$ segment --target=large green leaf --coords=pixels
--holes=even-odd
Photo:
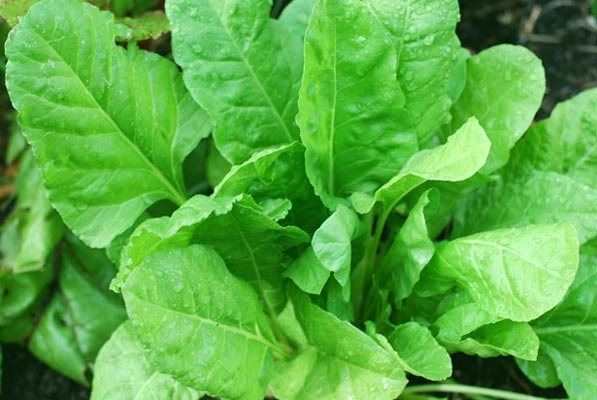
[[[182,162],[202,137],[209,133],[210,125],[204,112],[199,109],[186,90],[176,66],[159,56],[139,50],[132,44],[127,50],[114,44],[114,22],[112,16],[75,0],[45,0],[36,4],[12,32],[6,46],[7,63],[7,86],[14,106],[19,112],[19,122],[32,148],[53,205],[57,209],[68,226],[85,242],[95,247],[105,247],[117,235],[127,229],[148,206],[162,198],[181,205],[187,197],[182,175]]]
[[[501,172],[498,180],[473,192],[460,204],[455,220],[454,235],[464,235],[496,228],[523,226],[532,223],[548,223],[568,221],[576,225],[581,243],[597,236],[597,185],[595,178],[597,167],[597,118],[594,111],[597,106],[597,90],[590,90],[556,107],[550,118],[533,126],[512,152],[511,161]]]
[[[309,344],[290,360],[277,363],[271,386],[275,395],[282,400],[339,399],[367,400],[371,399],[386,400],[394,399],[400,394],[407,382],[403,371],[396,361],[396,355],[392,350],[381,346],[373,339],[347,322],[341,321],[333,315],[312,304],[304,295],[295,295],[293,299],[295,314]]]
[[[578,246],[577,235],[573,225],[566,223],[551,225],[532,225],[522,228],[493,230],[457,239],[437,245],[435,256],[421,274],[421,279],[415,288],[419,294],[430,295],[443,293],[455,283],[466,289],[475,302],[485,311],[491,315],[522,322],[537,318],[552,308],[561,301],[574,279],[578,265]]]
[[[205,246],[194,245],[180,249],[167,250],[149,255],[132,273],[122,289],[128,313],[140,341],[148,351],[147,356],[153,366],[160,372],[172,375],[175,379],[188,386],[211,395],[237,399],[263,399],[272,372],[274,353],[285,355],[276,343],[269,321],[261,309],[257,295],[251,287],[229,273],[221,257],[213,250]]]
[[[376,202],[380,202],[386,210],[390,210],[401,199],[412,190],[429,180],[442,181],[461,181],[469,178],[479,170],[485,163],[490,150],[491,143],[479,123],[473,116],[452,135],[448,139],[447,143],[434,148],[420,151],[415,154],[402,169],[400,172],[375,192],[374,196],[369,196],[364,193],[355,193],[351,199],[356,210],[361,213],[370,212]]]
[[[18,273],[42,269],[46,263],[63,233],[63,224],[58,215],[49,203],[46,191],[42,183],[39,171],[33,160],[31,153],[27,152],[21,159],[19,174],[15,186],[15,190],[18,196],[15,207],[2,226],[2,234],[0,238],[0,249],[2,256],[0,263],[4,269],[9,269],[14,273]]]
[[[115,268],[102,251],[90,249],[70,235],[61,243],[56,271],[59,271],[58,290],[54,294],[34,330],[30,332],[29,347],[32,353],[56,370],[81,383],[88,384],[89,370],[100,348],[126,317],[121,298],[107,289],[108,284],[114,275]]]
[[[396,80],[396,52],[390,36],[370,10],[366,3],[355,0],[326,0],[316,4],[307,30],[305,46],[305,68],[300,92],[298,121],[301,131],[301,138],[306,148],[307,173],[317,193],[331,210],[345,198],[356,192],[372,193],[400,170],[406,161],[417,149],[416,135],[410,125],[408,112],[403,108],[404,97]]]
[[[466,85],[459,99],[452,107],[452,119],[449,134],[472,116],[476,117],[485,130],[492,143],[490,154],[482,172],[490,173],[507,163],[510,150],[525,132],[530,125],[541,103],[545,89],[544,71],[540,60],[529,50],[521,46],[499,45],[483,51],[467,60]]]
[[[523,369],[531,379],[540,383],[555,384],[549,372],[555,369],[569,396],[574,399],[591,399],[597,391],[597,366],[595,362],[597,355],[597,243],[593,242],[581,247],[581,260],[577,276],[564,301],[551,311],[532,323],[533,328],[540,339],[540,349],[542,356],[538,361],[539,365],[521,364]]]
[[[202,397],[198,392],[179,383],[170,376],[157,372],[147,359],[143,348],[136,335],[131,322],[127,320],[115,331],[109,341],[103,346],[98,355],[95,364],[91,400],[149,400],[158,399],[181,400],[197,400]]]
[[[271,220],[251,198],[243,196],[214,198],[199,195],[192,198],[174,213],[171,218],[164,217],[147,221],[140,225],[132,236],[129,244],[125,249],[123,260],[116,285],[125,281],[128,273],[148,255],[159,250],[185,247],[191,244],[204,244],[212,246],[221,254],[231,272],[251,284],[263,299],[265,308],[271,313],[281,310],[286,301],[283,286],[283,259],[285,250],[308,241],[308,235],[296,227],[283,227]]]
[[[449,77],[456,61],[460,44],[455,32],[456,25],[459,20],[458,5],[457,0],[448,0],[434,1],[432,7],[426,2],[415,0],[402,1],[388,0],[371,1],[369,7],[391,35],[396,48],[397,60],[397,78],[405,96],[405,108],[410,112],[419,141],[423,146],[427,146],[441,125],[449,121],[451,104],[447,90]]]
[[[302,64],[301,42],[299,37],[292,36],[279,22],[269,18],[271,0],[201,0],[169,0],[166,6],[167,14],[171,22],[174,58],[183,69],[185,82],[194,97],[213,117],[215,126],[214,137],[218,148],[227,159],[235,164],[246,161],[254,152],[273,146],[290,143],[298,138],[298,130],[294,121],[297,110],[297,100]]]

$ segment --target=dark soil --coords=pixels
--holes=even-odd
[[[547,88],[542,107],[538,114],[539,119],[546,118],[557,103],[567,99],[583,90],[597,86],[597,20],[591,14],[591,0],[460,0],[462,17],[458,30],[463,46],[477,52],[495,44],[506,43],[524,45],[536,54],[543,62],[546,72]]]
[[[583,90],[597,86],[597,20],[590,14],[591,0],[460,0],[462,19],[458,29],[458,33],[464,46],[476,52],[498,43],[510,43],[524,45],[534,52],[544,63],[547,79],[547,92],[537,119],[546,118],[557,103],[567,99]],[[89,390],[48,369],[20,347],[13,345],[2,345],[4,359],[2,385],[3,391],[0,400],[83,400],[89,398]],[[537,389],[521,375],[511,358],[492,359],[488,361],[456,354],[454,358],[454,378],[461,383],[502,389],[549,397],[566,397],[561,388],[547,391]],[[453,400],[463,397],[453,396]]]

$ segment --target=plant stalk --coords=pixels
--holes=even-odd
[[[559,400],[557,399],[550,399],[501,390],[460,384],[444,383],[434,384],[417,385],[405,388],[399,398],[402,399],[407,400],[410,395],[420,393],[438,392],[476,395],[487,396],[497,399],[510,400]],[[558,399],[561,400],[567,400],[565,399]]]

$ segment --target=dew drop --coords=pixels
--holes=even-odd
[[[78,202],[74,204],[75,208],[79,211],[84,211],[88,209],[88,204],[80,202]]]
[[[428,35],[423,39],[423,43],[427,46],[429,46],[433,44],[434,40],[434,36],[432,35]]]
[[[179,293],[183,290],[184,286],[184,284],[182,280],[178,280],[178,278],[174,283],[173,281],[172,289],[174,292]]]

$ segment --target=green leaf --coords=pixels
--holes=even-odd
[[[301,255],[294,260],[289,267],[283,274],[284,276],[289,278],[302,290],[307,293],[316,294],[321,294],[331,274],[331,272],[317,257],[312,246],[307,247]]]
[[[498,180],[470,193],[459,205],[453,235],[457,237],[486,230],[505,228],[521,227],[531,224],[544,224],[566,222],[575,224],[581,244],[597,235],[597,187],[593,189],[564,175],[549,171],[532,170],[525,174]]]
[[[215,126],[214,137],[218,148],[226,158],[234,164],[243,163],[255,152],[270,147],[290,143],[298,139],[298,130],[294,121],[297,110],[297,100],[302,64],[301,44],[299,39],[292,36],[279,22],[268,18],[272,1],[264,0],[240,1],[236,0],[208,0],[199,2],[190,0],[170,0],[166,6],[166,12],[171,23],[174,59],[183,69],[185,82],[198,103],[202,105],[213,118]]]
[[[443,181],[462,181],[472,176],[483,166],[487,158],[491,144],[477,120],[473,117],[466,122],[458,131],[448,138],[448,142],[435,148],[420,151],[413,156],[397,175],[375,192],[373,197],[367,197],[358,194],[352,198],[355,209],[360,213],[368,213],[376,202],[381,202],[386,210],[392,209],[394,205],[408,193],[428,180]]]
[[[139,41],[151,39],[156,39],[170,30],[169,22],[165,14],[160,11],[156,11],[143,14],[141,16],[134,18],[127,17],[119,20],[115,28],[116,32],[116,37],[118,41]]]
[[[0,327],[7,327],[0,332],[0,340],[5,341],[18,341],[24,338],[34,326],[37,315],[36,310],[40,302],[46,294],[47,290],[53,279],[54,269],[48,264],[45,268],[31,272],[16,274],[10,273],[0,278]],[[21,331],[21,324],[25,326]]]
[[[551,171],[564,175],[581,184],[597,190],[597,184],[594,178],[597,167],[597,117],[594,111],[597,106],[597,87],[583,92],[569,100],[557,105],[550,117],[531,127],[519,145],[514,150],[512,155],[513,173],[521,173],[528,168],[544,171]]]
[[[293,0],[283,10],[279,18],[280,22],[283,23],[286,28],[296,36],[304,40],[308,23],[314,7],[318,0]]]
[[[180,249],[167,250],[149,255],[132,273],[122,289],[128,313],[140,341],[148,351],[147,356],[151,364],[158,367],[159,372],[172,375],[175,379],[192,388],[216,396],[239,399],[260,399],[264,397],[269,378],[273,370],[273,353],[284,354],[275,341],[269,321],[261,309],[258,298],[251,287],[229,273],[221,257],[213,250],[205,246],[194,245]]]
[[[303,290],[309,293],[320,294],[332,272],[335,279],[342,289],[342,296],[345,302],[349,300],[351,287],[350,280],[352,249],[352,242],[361,232],[361,225],[356,213],[343,205],[339,205],[336,211],[326,219],[323,223],[314,233],[311,244],[291,265],[284,275],[289,277]]]
[[[2,226],[2,234],[0,238],[0,250],[2,254],[1,264],[3,268],[8,269],[15,273],[39,270],[43,268],[63,234],[63,224],[58,215],[49,203],[46,191],[42,183],[39,171],[33,160],[31,153],[27,152],[21,159],[19,173],[14,187],[18,197],[15,207]]]
[[[554,111],[552,117],[533,126],[512,152],[511,161],[501,172],[500,179],[473,192],[460,204],[455,221],[454,234],[458,236],[491,229],[522,226],[532,223],[572,222],[577,229],[581,244],[597,235],[597,185],[593,176],[597,170],[597,121],[594,110],[597,105],[597,90],[590,90],[560,105]]]
[[[418,285],[415,289],[420,294],[430,295],[442,293],[454,283],[466,289],[475,302],[485,311],[491,315],[515,321],[529,321],[539,317],[560,302],[574,279],[578,265],[578,245],[576,232],[573,226],[567,222],[553,225],[530,226],[522,228],[497,230],[481,233],[439,244],[433,259],[423,271]],[[447,286],[439,284],[437,279],[447,281]]]
[[[316,257],[326,269],[334,273],[334,276],[338,283],[344,288],[348,295],[350,294],[350,283],[351,259],[352,249],[351,242],[360,234],[360,222],[356,214],[350,209],[344,206],[339,205],[335,212],[329,217],[313,235],[312,243],[313,251]]]
[[[433,192],[427,191],[420,196],[418,201],[410,211],[408,216],[383,259],[379,271],[379,283],[391,289],[397,304],[411,294],[414,287],[418,281],[422,270],[432,258],[435,250],[435,246],[429,237],[426,224],[425,210],[431,206]]]
[[[122,323],[126,316],[121,299],[113,293],[108,291],[107,287],[115,272],[115,268],[102,251],[89,249],[70,235],[61,245],[59,264],[55,267],[59,271],[58,286],[59,290],[55,293],[31,335],[28,344],[32,353],[54,369],[83,384],[87,384],[88,371],[99,350],[115,329]]]
[[[407,160],[417,149],[416,137],[409,122],[408,112],[403,108],[404,97],[396,80],[396,53],[390,36],[370,10],[366,3],[355,0],[332,0],[316,3],[306,35],[305,50],[305,66],[299,98],[299,114],[297,119],[301,132],[301,138],[306,148],[306,160],[307,174],[317,193],[331,210],[354,192],[372,193],[400,170]]]
[[[197,400],[201,398],[200,394],[174,380],[171,376],[159,373],[149,362],[145,356],[144,350],[136,335],[131,322],[127,320],[115,331],[110,339],[101,349],[95,362],[93,385],[92,386],[91,400],[147,400],[158,399],[181,400]]]
[[[400,358],[405,366],[405,370],[412,374],[426,378],[426,379],[439,381],[448,378],[452,373],[452,366],[450,357],[446,349],[438,344],[428,328],[413,322],[408,322],[397,327],[387,339]]]
[[[328,211],[314,193],[313,189],[304,171],[305,160],[304,155],[304,149],[299,143],[295,142],[291,144],[265,150],[256,153],[248,160],[242,164],[233,167],[214,190],[214,196],[234,196],[245,193],[252,196],[256,201],[261,203],[272,198],[289,199],[292,203],[292,208],[283,223],[300,227],[309,232],[314,232],[328,215]]]
[[[366,400],[370,399],[389,400],[394,399],[400,394],[407,382],[403,370],[396,362],[396,354],[390,349],[383,347],[359,329],[312,304],[303,294],[293,296],[294,310],[309,343],[299,354],[289,361],[278,362],[271,382],[271,386],[276,397],[287,400],[326,399],[330,400],[341,399]]]
[[[491,151],[482,172],[488,174],[507,163],[510,150],[525,132],[530,125],[541,103],[545,89],[545,77],[541,61],[529,50],[521,46],[499,45],[483,51],[467,60],[466,84],[464,90],[452,108],[451,132],[473,116],[477,118],[491,140]]]
[[[539,339],[529,324],[524,322],[515,322],[490,314],[482,309],[479,304],[475,303],[470,295],[462,289],[456,289],[443,297],[439,305],[431,328],[436,334],[437,341],[451,353],[461,352],[482,357],[494,357],[502,355],[512,355],[520,359],[535,360],[539,349]]]
[[[371,1],[369,7],[391,35],[397,53],[397,79],[406,99],[405,106],[415,122],[414,128],[421,144],[427,146],[440,127],[449,120],[451,103],[447,89],[451,71],[455,64],[460,44],[455,32],[456,25],[459,20],[458,5],[457,0],[447,0],[435,1],[433,5],[415,0],[401,1]]]
[[[114,22],[112,16],[75,0],[44,0],[34,6],[13,31],[6,46],[7,64],[7,86],[14,106],[19,112],[19,122],[39,164],[52,203],[68,226],[86,243],[95,247],[106,247],[115,236],[128,228],[149,205],[164,198],[181,205],[187,197],[182,175],[182,162],[201,139],[210,133],[210,122],[186,91],[176,66],[165,59],[131,46],[126,50],[114,44]]]
[[[271,313],[281,310],[286,302],[283,285],[283,265],[284,251],[295,246],[308,242],[308,235],[296,227],[283,227],[270,219],[251,198],[245,196],[214,198],[197,195],[182,206],[170,217],[164,217],[147,221],[139,226],[124,251],[123,260],[115,286],[121,285],[126,280],[128,273],[136,267],[148,255],[159,250],[185,247],[191,244],[203,244],[211,246],[222,255],[228,268],[233,274],[251,284],[263,298],[265,308]]]
[[[20,18],[27,14],[29,8],[40,0],[4,0],[0,2],[0,16],[6,20],[11,27],[16,26]]]
[[[545,388],[555,387],[561,384],[561,382],[558,376],[557,371],[553,362],[545,352],[539,351],[538,355],[536,360],[514,359],[519,367],[532,382],[540,387]]]
[[[533,381],[553,384],[554,379],[549,372],[554,367],[570,398],[579,399],[590,399],[597,391],[597,367],[595,363],[597,356],[597,268],[597,244],[595,242],[581,247],[581,260],[577,276],[564,301],[551,311],[532,323],[533,328],[539,337],[541,353],[547,356],[537,360],[542,365],[534,366],[532,370],[528,368],[523,369]],[[537,370],[548,373],[537,374]]]
[[[529,324],[522,322],[516,322],[508,320],[503,320],[496,323],[485,325],[468,334],[460,342],[453,345],[447,345],[440,341],[444,345],[450,350],[463,352],[469,354],[474,354],[484,357],[495,357],[501,355],[511,355],[520,359],[531,360],[536,360],[539,349],[539,339]]]

